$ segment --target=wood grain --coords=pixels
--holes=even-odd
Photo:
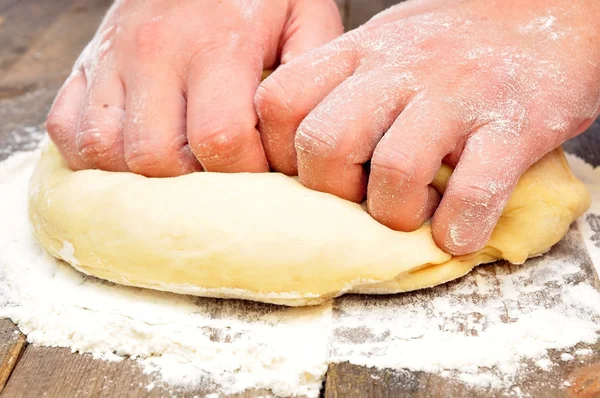
[[[26,345],[26,337],[22,334],[19,331],[11,321],[7,319],[2,319],[0,322],[0,393],[3,390]]]
[[[426,372],[380,370],[344,363],[330,365],[326,380],[325,397],[408,397],[412,398],[431,397],[481,398],[493,396],[507,396],[510,391],[487,390],[466,385],[457,380]],[[560,364],[547,371],[542,370],[527,361],[523,364],[530,370],[519,375],[514,383],[525,396],[554,398],[572,396],[577,393],[600,397],[600,376],[597,372],[600,362],[600,342],[593,344],[579,344],[574,349],[588,348],[592,350],[592,355],[578,357],[572,361],[561,361],[560,357],[561,351],[550,350],[549,356],[553,363]],[[579,231],[573,226],[566,237],[552,249],[551,254],[559,258],[567,264],[572,263],[580,264],[582,271],[569,278],[569,284],[576,285],[580,283],[591,284],[596,290],[600,290],[600,281],[591,260],[587,254]],[[386,297],[366,296],[346,296],[336,299],[334,306],[334,315],[338,310],[343,311],[346,306],[358,301],[368,309],[371,304],[374,308],[381,305],[397,308],[410,304],[414,300],[430,300],[447,295],[447,290],[462,281],[458,280],[448,284],[425,290],[399,295]],[[497,292],[491,296],[499,296],[500,292],[496,275],[510,274],[518,271],[519,267],[503,262],[479,267],[472,271],[475,277],[484,281],[486,286],[496,286]],[[537,306],[551,307],[556,304],[556,296],[541,294],[535,297]],[[546,260],[542,257],[528,260],[528,266],[533,267]],[[485,307],[486,299],[482,297],[477,299],[477,306]]]
[[[36,87],[42,85],[51,86],[58,88],[70,72],[75,59],[93,35],[110,3],[108,0],[75,0],[52,25],[48,27],[41,38],[37,40],[16,60],[12,63],[0,84],[5,87]]]
[[[112,362],[95,359],[89,354],[81,355],[71,353],[69,349],[28,346],[14,371],[2,395],[4,397],[22,397],[27,396],[36,397],[40,396],[61,398],[66,397],[165,397],[169,396],[186,397],[201,397],[217,392],[216,386],[208,386],[202,389],[187,390],[183,389],[174,389],[156,381],[156,376],[145,374],[136,362],[129,360],[124,360],[117,362]],[[249,390],[231,397],[250,398],[270,395],[268,391],[262,390]]]
[[[27,142],[20,139],[28,127],[41,128],[46,114],[58,89],[68,74],[76,57],[90,39],[111,0],[2,0],[0,4],[0,121],[0,161],[9,154],[1,151],[4,147],[16,150],[27,148]],[[3,395],[8,397],[35,396],[63,397],[114,396],[202,396],[217,390],[213,387],[192,391],[174,390],[155,382],[153,376],[145,375],[135,361],[107,362],[95,359],[88,355],[71,354],[68,349],[27,346],[24,337],[9,320],[0,320],[0,389],[7,383]],[[324,395],[328,397],[399,397],[460,397],[495,396],[495,392],[475,390],[452,380],[424,372],[379,370],[343,363],[330,366]],[[563,364],[550,372],[533,372],[519,382],[525,392],[537,397],[600,397],[600,345],[589,346],[595,353],[582,360]],[[347,29],[355,28],[369,19],[372,15],[393,4],[395,0],[336,0]],[[600,165],[600,124],[598,120],[587,132],[565,144],[567,151],[577,154],[592,164]],[[563,250],[566,256],[581,251],[581,238],[560,243],[554,250]],[[599,285],[587,258],[586,280]],[[387,299],[355,296],[340,299],[336,305],[342,305],[343,300],[383,300]],[[249,397],[268,395],[266,391],[250,391],[238,396]],[[491,265],[484,269],[495,269],[504,265]],[[441,294],[441,290],[421,294]],[[567,389],[564,385],[565,381],[571,385]]]
[[[366,22],[374,15],[383,10],[401,1],[395,0],[348,0],[347,21],[347,25],[346,23],[347,30],[354,29]]]
[[[347,26],[348,10],[349,0],[335,0],[336,3],[338,7],[342,21],[343,22],[345,28]]]
[[[0,102],[0,160],[6,158],[11,151],[30,149],[31,140],[27,139],[28,129],[42,129],[45,118],[58,90],[70,72],[75,59],[93,35],[110,2],[109,0],[77,0],[71,2],[70,6],[64,8],[61,14],[53,19],[51,24],[46,24],[45,29],[39,33],[35,40],[27,39],[29,24],[18,20],[20,29],[15,31],[13,41],[21,43],[27,43],[27,47],[20,53],[18,58],[12,59],[0,73]],[[23,2],[18,4],[27,10],[29,3]],[[56,3],[66,4],[65,0]],[[47,1],[35,3],[54,3]],[[5,24],[13,24],[7,20]],[[20,13],[27,13],[21,9]]]
[[[12,1],[3,0],[0,5],[0,74],[7,70],[14,62],[21,58],[23,54],[33,47],[33,43],[43,37],[49,26],[53,24],[72,4],[74,0],[60,0],[48,1],[30,0]],[[3,94],[3,91],[0,87],[0,98]]]

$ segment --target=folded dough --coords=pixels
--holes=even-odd
[[[121,284],[201,296],[239,298],[293,306],[317,304],[345,293],[396,293],[429,287],[458,278],[479,264],[505,259],[512,263],[522,263],[529,257],[542,254],[563,237],[570,225],[590,204],[585,186],[572,175],[561,149],[551,152],[530,168],[521,178],[485,248],[473,254],[453,257],[439,249],[433,241],[429,223],[410,233],[393,231],[372,219],[361,206],[324,193],[309,190],[294,179],[277,173],[247,174],[196,173],[174,178],[148,178],[130,173],[115,173],[96,170],[72,172],[51,143],[44,151],[31,179],[29,213],[36,236],[48,252],[84,273]],[[436,177],[435,186],[442,191],[450,174],[450,169],[442,168]]]

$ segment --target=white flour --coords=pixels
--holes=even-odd
[[[28,337],[29,342],[43,345],[69,347],[74,351],[89,352],[100,358],[115,360],[121,355],[137,356],[148,371],[159,371],[164,381],[178,385],[219,384],[225,392],[233,393],[249,388],[267,388],[280,395],[296,393],[317,396],[327,367],[327,343],[331,328],[331,306],[293,309],[266,305],[246,305],[239,301],[220,301],[118,286],[82,275],[70,267],[55,261],[36,244],[27,220],[27,181],[39,153],[20,153],[0,163],[0,248],[0,293],[3,308],[0,315],[11,318]]]
[[[217,386],[220,393],[234,393],[249,388],[267,388],[279,395],[303,394],[317,397],[329,362],[348,362],[367,366],[432,372],[472,386],[496,388],[506,394],[520,395],[520,389],[510,387],[530,370],[550,370],[559,362],[582,358],[592,353],[587,344],[598,341],[600,326],[600,294],[590,286],[582,271],[585,259],[581,254],[557,249],[522,266],[482,267],[459,281],[423,292],[381,297],[348,296],[337,300],[334,305],[295,309],[237,301],[205,299],[119,286],[83,275],[47,255],[35,242],[27,220],[27,182],[38,153],[18,153],[0,164],[0,278],[1,316],[10,317],[28,337],[28,342],[42,345],[70,347],[73,351],[88,352],[106,360],[119,360],[124,356],[136,357],[147,372],[156,372],[157,379],[179,387]],[[595,249],[594,243],[582,221],[579,226],[589,239],[588,248]],[[590,167],[575,160],[575,171],[586,170]],[[576,231],[572,230],[565,240],[577,241]],[[557,380],[557,386],[566,386],[569,382]]]

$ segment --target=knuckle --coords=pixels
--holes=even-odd
[[[236,40],[232,38],[229,42],[223,37],[218,35],[198,36],[193,35],[190,37],[182,39],[184,48],[189,49],[186,58],[192,67],[193,68],[202,69],[208,58],[221,56],[223,53],[225,48],[227,48],[231,51],[240,51],[242,50]],[[236,35],[235,28],[232,27],[229,31],[229,38]]]
[[[130,169],[134,172],[138,173],[143,174],[149,169],[153,168],[157,165],[161,163],[160,157],[154,152],[142,149],[134,148],[126,157],[126,162]]]
[[[495,190],[490,183],[486,183],[471,182],[463,185],[454,192],[456,198],[461,205],[465,205],[469,207],[484,210],[492,207],[497,203],[500,195],[496,188]]]
[[[190,142],[194,152],[202,162],[207,162],[211,164],[226,164],[230,163],[239,157],[244,150],[247,138],[254,134],[255,130],[253,125],[233,122],[230,120],[217,119],[205,122],[190,135]]]
[[[323,158],[336,158],[344,155],[343,140],[343,135],[339,128],[326,120],[318,116],[308,116],[299,126],[295,139],[295,148],[299,155],[302,154]]]
[[[67,133],[69,129],[73,124],[74,116],[65,114],[67,113],[56,110],[52,110],[48,115],[45,122],[47,131],[52,138],[61,138]]]
[[[255,103],[256,111],[260,121],[262,122],[266,120],[277,118],[286,118],[293,114],[293,110],[286,100],[289,98],[284,87],[275,75],[272,75],[259,86],[255,95]]]
[[[130,144],[125,156],[126,162],[131,171],[135,173],[151,176],[158,176],[162,175],[164,170],[166,170],[171,162],[171,158],[175,156],[169,151],[168,147],[157,143],[152,143],[145,141]]]
[[[77,147],[80,154],[84,160],[94,162],[113,156],[117,150],[118,135],[122,131],[118,130],[112,130],[108,128],[104,128],[96,127],[87,123],[84,123],[81,130],[77,133],[76,140]]]
[[[417,154],[404,150],[388,146],[384,146],[379,150],[375,151],[371,163],[371,170],[385,175],[394,180],[400,181],[407,184],[410,184],[424,177],[424,168],[421,167],[417,158]]]

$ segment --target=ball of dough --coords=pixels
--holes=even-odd
[[[542,254],[563,237],[570,225],[589,205],[589,196],[584,185],[573,176],[561,149],[548,153],[522,176],[489,241],[482,250],[465,256],[453,257],[439,249],[433,241],[429,223],[410,233],[394,231],[373,220],[361,206],[328,194],[307,189],[293,178],[277,173],[247,174],[195,173],[173,178],[148,178],[131,173],[117,173],[95,170],[71,171],[52,143],[44,150],[31,179],[29,213],[36,236],[48,252],[84,273],[121,284],[200,296],[238,298],[295,306],[317,304],[345,293],[396,293],[429,287],[458,278],[479,264],[505,259],[512,263],[523,263],[528,257]],[[442,192],[451,171],[443,167],[433,184]]]

